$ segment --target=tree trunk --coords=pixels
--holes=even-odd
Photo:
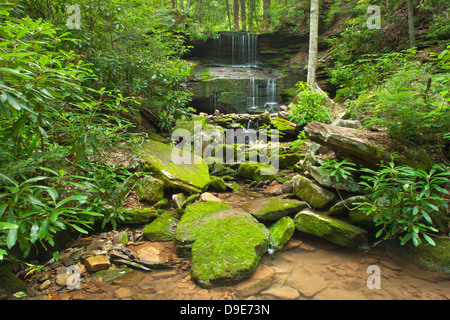
[[[235,0],[233,1],[234,19],[234,29],[237,31],[239,31],[239,0]]]
[[[171,0],[171,9],[175,9],[176,7],[176,0]]]
[[[267,30],[268,30],[270,24],[269,19],[270,21],[269,9],[270,11],[270,0],[263,0],[263,21],[264,29]]]
[[[242,30],[245,31],[246,31],[246,11],[245,0],[240,0],[241,4],[241,18]]]
[[[319,13],[319,0],[311,0],[310,26],[310,33],[309,54],[308,69],[307,80],[307,84],[311,89],[315,90],[316,66],[317,62],[318,48],[318,35]]]
[[[414,20],[414,11],[413,2],[412,0],[409,0],[407,1],[408,5],[408,25],[409,33],[410,47],[413,48],[416,46],[415,39]]]
[[[180,10],[184,10],[184,0],[180,0],[180,5],[179,6]]]
[[[229,29],[231,32],[232,28],[231,19],[230,11],[229,0],[225,0],[226,4],[228,19]]]

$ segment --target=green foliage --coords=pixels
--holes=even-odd
[[[381,227],[375,236],[379,237],[384,234],[384,239],[400,237],[402,245],[411,240],[416,247],[422,243],[422,238],[434,246],[434,242],[428,233],[438,231],[434,226],[433,220],[436,216],[445,214],[448,206],[441,194],[450,194],[447,190],[450,173],[449,168],[443,165],[435,165],[428,173],[421,169],[416,169],[406,166],[396,166],[392,161],[388,166],[384,165],[378,172],[367,168],[361,170],[371,175],[361,177],[366,181],[361,182],[368,192],[369,201],[361,203],[361,210],[365,210],[367,215],[373,214],[375,224]]]
[[[422,65],[418,62],[407,62],[381,85],[372,92],[368,92],[360,96],[353,106],[357,110],[365,112],[370,116],[366,119],[366,124],[373,126],[387,128],[388,133],[391,137],[403,142],[414,143],[418,145],[433,144],[442,139],[443,134],[447,133],[450,126],[450,96],[446,82],[446,77],[441,74],[432,74]]]
[[[337,183],[342,179],[344,180],[350,178],[352,174],[351,171],[357,171],[355,164],[350,161],[346,159],[339,161],[335,159],[330,159],[326,158],[321,165],[320,169],[327,173],[330,177],[334,177]]]
[[[305,82],[300,82],[295,85],[298,89],[295,99],[290,108],[291,116],[290,120],[300,126],[304,126],[310,122],[315,121],[326,123],[330,123],[331,119],[330,108],[327,104],[327,98],[323,93],[313,90],[307,86]]]
[[[337,88],[336,100],[341,101],[348,99],[356,99],[363,92],[369,91],[378,85],[382,84],[384,80],[389,78],[395,71],[402,69],[404,64],[414,59],[415,51],[408,50],[400,53],[366,54],[351,62],[347,62],[337,61],[332,69],[329,70],[330,80]]]
[[[26,257],[29,253],[31,248],[38,240],[45,247],[46,244],[54,245],[53,235],[61,230],[65,230],[68,226],[82,233],[88,233],[84,227],[90,228],[92,221],[88,218],[103,215],[83,208],[83,204],[87,201],[87,196],[79,194],[69,194],[51,186],[44,184],[44,181],[50,181],[56,178],[44,176],[36,176],[27,180],[21,179],[18,181],[0,173],[0,178],[4,186],[0,195],[2,202],[0,209],[0,219],[15,227],[9,228],[6,243],[7,247],[10,249],[18,242],[21,249]]]

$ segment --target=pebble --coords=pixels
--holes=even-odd
[[[109,268],[111,264],[109,260],[105,256],[101,255],[97,255],[97,256],[88,257],[85,261],[85,265],[88,271],[93,272],[104,270]]]
[[[121,299],[131,297],[133,293],[132,292],[129,288],[122,287],[114,291],[114,294],[116,298]]]
[[[51,281],[47,279],[48,280],[46,280],[39,286],[39,290],[42,291],[46,290],[47,289],[48,289],[52,282]]]

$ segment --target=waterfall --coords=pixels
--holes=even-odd
[[[266,94],[267,98],[266,97],[266,102],[276,102],[276,92],[277,88],[276,79],[268,79],[267,82],[266,90]]]
[[[257,52],[258,40],[257,42],[258,35],[256,34],[235,32],[222,32],[214,45],[219,48],[216,57],[220,63],[226,63],[235,66],[255,67],[257,64]],[[228,59],[224,59],[224,57],[229,57]]]

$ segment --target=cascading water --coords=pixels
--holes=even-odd
[[[216,61],[218,65],[230,65],[236,67],[257,67],[258,36],[256,34],[235,32],[224,32],[219,35],[219,38],[215,40],[214,46],[216,49]]]
[[[268,47],[267,37],[249,33],[237,32],[221,32],[218,38],[208,40],[202,50],[196,50],[198,55],[207,59],[200,67],[194,81],[190,85],[194,94],[191,106],[200,111],[212,114],[216,110],[225,113],[260,113],[265,111],[276,112],[282,102],[281,93],[283,89],[290,88],[303,78],[296,76],[291,78],[273,68],[273,64],[268,58],[272,58],[273,52],[280,49],[278,41],[276,47]]]

